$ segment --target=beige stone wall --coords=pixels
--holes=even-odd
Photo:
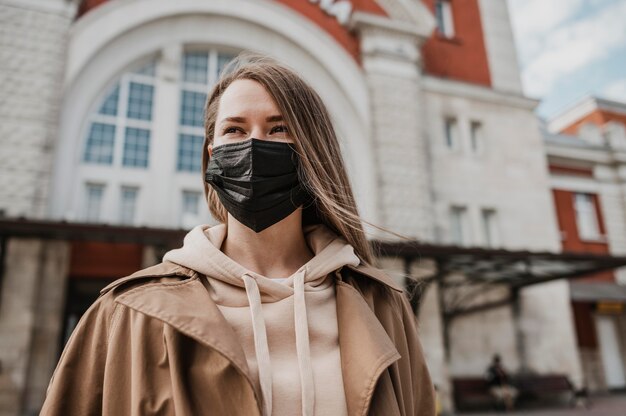
[[[67,242],[17,238],[8,240],[0,303],[0,415],[19,415],[37,412],[43,400],[48,382],[57,361],[58,350],[57,346],[61,330],[66,282],[68,271],[70,248]]]
[[[433,239],[431,187],[428,163],[428,156],[421,115],[425,112],[422,93],[419,44],[419,36],[402,25],[367,18],[357,24],[360,40],[362,65],[369,92],[372,137],[368,139],[374,155],[377,183],[371,185],[375,193],[381,225],[408,236],[429,240]]]
[[[565,279],[533,286],[522,291],[522,319],[521,323],[524,334],[524,343],[529,367],[533,370],[542,373],[563,373],[569,376],[570,380],[578,387],[582,386],[583,379],[579,353],[576,339],[573,314],[571,308],[569,286]]]

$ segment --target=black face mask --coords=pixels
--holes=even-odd
[[[214,147],[205,174],[205,181],[215,189],[221,202],[229,213],[240,222],[257,232],[259,232],[285,218],[301,205],[310,201],[310,196],[301,184],[297,175],[298,155],[291,143],[252,139],[225,144]]]

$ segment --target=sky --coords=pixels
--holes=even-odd
[[[535,111],[540,117],[549,119],[580,99],[590,95],[626,102],[626,0],[507,0],[516,45],[525,95],[542,100]]]

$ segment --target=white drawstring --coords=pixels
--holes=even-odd
[[[313,416],[315,396],[313,376],[311,361],[309,340],[308,325],[306,310],[304,287],[304,281],[305,269],[301,269],[296,274],[294,278],[294,314],[297,354],[299,363],[302,397],[302,416]]]
[[[304,286],[305,268],[297,271],[294,277],[294,312],[296,347],[300,373],[302,408],[302,416],[314,416],[315,391],[310,352],[308,324],[306,309]],[[272,370],[270,360],[269,348],[267,340],[265,321],[263,317],[260,294],[256,280],[248,274],[243,274],[243,278],[251,311],[256,358],[258,367],[259,378],[264,404],[265,416],[272,416]]]
[[[264,318],[262,312],[260,293],[255,279],[247,274],[243,274],[243,278],[250,307],[256,356],[259,378],[266,416],[271,416],[272,410],[272,371]]]

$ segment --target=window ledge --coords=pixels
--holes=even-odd
[[[462,40],[456,34],[451,37],[449,37],[439,32],[436,32],[435,37],[438,40],[450,43],[457,45],[462,45]]]
[[[584,237],[580,236],[580,241],[583,243],[604,243],[604,244],[608,243],[608,239],[607,235],[600,235],[596,237]]]

